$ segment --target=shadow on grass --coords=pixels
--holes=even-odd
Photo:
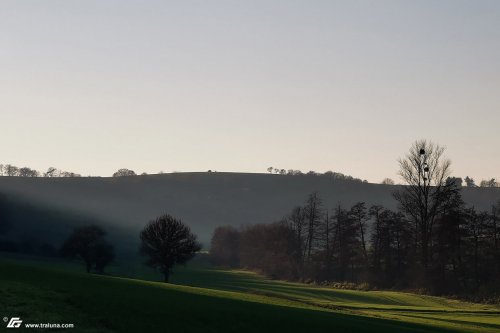
[[[450,330],[417,324],[331,312],[282,306],[225,298],[223,294],[217,297],[197,294],[196,290],[185,292],[177,286],[77,273],[5,262],[0,262],[0,285],[2,289],[0,311],[4,316],[21,316],[27,322],[54,322],[74,323],[77,328],[73,331],[104,332],[108,331],[129,332],[165,331],[180,332],[246,332],[319,331],[352,332],[454,332]]]

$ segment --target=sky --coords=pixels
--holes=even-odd
[[[0,6],[0,162],[44,170],[51,166],[85,175],[109,176],[117,169],[125,167],[141,172],[205,171],[264,172],[270,166],[287,169],[343,172],[371,182],[379,182],[387,176],[399,181],[397,159],[405,154],[414,140],[425,138],[447,147],[446,154],[452,161],[453,175],[477,179],[500,178],[500,1],[457,0],[425,1],[324,1],[303,0],[194,1],[28,0],[2,0]]]

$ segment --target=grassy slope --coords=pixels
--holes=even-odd
[[[175,275],[172,282],[221,290],[230,290],[259,295],[306,304],[317,308],[335,310],[346,313],[398,320],[469,332],[473,331],[484,332],[500,331],[500,307],[468,303],[444,298],[389,291],[365,291],[343,290],[266,279],[256,274],[244,271],[230,271],[188,268],[180,271]]]
[[[0,315],[9,317],[19,315],[26,322],[48,322],[75,323],[79,329],[71,331],[106,331],[129,332],[153,331],[192,332],[198,331],[219,332],[231,331],[246,332],[263,331],[334,330],[338,332],[397,332],[500,331],[498,309],[431,297],[426,297],[394,292],[366,292],[335,290],[277,281],[270,281],[248,272],[214,270],[198,268],[178,269],[173,282],[185,284],[177,285],[121,278],[83,274],[67,268],[63,270],[45,265],[3,259],[0,263]]]

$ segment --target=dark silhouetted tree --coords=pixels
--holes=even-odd
[[[164,276],[164,281],[168,282],[173,267],[177,264],[183,264],[194,257],[195,253],[201,249],[201,244],[197,242],[197,237],[191,232],[190,228],[177,219],[167,214],[159,217],[154,220],[150,221],[140,233],[141,244],[140,249],[140,253],[148,257],[146,264],[152,267],[158,268]]]
[[[45,173],[44,172],[44,177],[58,177],[60,172],[57,168],[53,167],[49,167]]]
[[[7,176],[18,176],[19,174],[19,168],[15,166],[8,164],[4,166],[4,175]]]
[[[381,184],[386,185],[393,185],[395,184],[394,180],[393,180],[390,178],[386,178],[382,180]]]
[[[270,224],[260,224],[247,227],[241,232],[240,257],[242,267],[257,270],[273,278],[294,279],[298,279],[298,269],[296,261],[296,252],[297,250],[295,233],[289,224],[283,221]]]
[[[62,256],[70,258],[79,258],[83,260],[85,264],[88,274],[94,266],[97,272],[102,273],[105,266],[111,262],[114,258],[114,254],[112,245],[108,243],[105,239],[106,232],[98,226],[92,225],[93,226],[88,226],[76,228],[66,241],[62,245],[60,252]]]
[[[421,264],[426,269],[430,260],[429,251],[429,246],[431,241],[434,223],[436,219],[443,211],[450,196],[456,195],[459,191],[455,183],[445,182],[451,172],[450,168],[451,162],[443,156],[445,148],[425,140],[419,140],[414,143],[405,158],[399,160],[400,169],[399,173],[406,183],[406,186],[394,193],[394,197],[398,201],[400,208],[406,215],[410,219],[415,223],[421,258]]]
[[[355,221],[359,229],[359,235],[362,248],[363,257],[366,263],[368,263],[368,254],[366,242],[367,226],[367,222],[369,219],[365,203],[363,202],[359,202],[352,206],[349,213],[350,217]]]
[[[480,183],[480,187],[498,187],[499,185],[493,177],[492,179],[488,180],[482,180]]]
[[[18,176],[23,177],[37,177],[39,176],[39,172],[33,169],[26,167],[24,167],[19,169]]]
[[[211,241],[210,254],[212,263],[219,266],[234,267],[239,267],[239,256],[240,234],[238,230],[231,226],[224,226],[222,227],[218,227],[214,230]]]
[[[467,187],[477,187],[477,185],[475,183],[474,179],[467,176],[466,176],[464,180],[466,184]]]
[[[93,247],[92,245],[91,257],[94,263],[96,271],[101,274],[105,273],[104,272],[104,268],[112,262],[115,258],[114,247],[109,243],[105,240],[98,241]]]
[[[339,203],[332,216],[333,222],[332,226],[334,231],[332,255],[334,259],[334,264],[335,278],[340,281],[355,281],[356,279],[355,267],[358,261],[361,248],[358,236],[358,226],[353,218],[349,215],[349,211],[345,210]]]
[[[288,217],[288,222],[295,234],[296,240],[296,244],[295,242],[297,248],[295,252],[296,256],[296,260],[300,274],[304,273],[303,272],[305,256],[306,242],[307,242],[306,233],[305,213],[303,208],[300,206],[296,206],[292,211]]]
[[[461,188],[463,185],[463,179],[459,177],[448,177],[446,180],[447,183],[454,183],[457,188]]]
[[[124,168],[123,168],[121,169],[120,169],[113,174],[113,177],[132,176],[136,176],[136,173],[132,170]]]
[[[322,208],[322,202],[317,192],[312,192],[309,196],[303,209],[307,230],[307,235],[306,252],[305,256],[307,260],[310,260],[313,253],[314,246],[317,239],[317,226],[321,223],[323,211]]]

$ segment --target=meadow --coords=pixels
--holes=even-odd
[[[54,260],[41,261],[22,256],[2,255],[0,262],[0,316],[7,317],[19,316],[26,322],[74,323],[73,332],[146,332],[161,331],[184,332],[248,332],[252,331],[277,332],[306,331],[368,332],[500,332],[500,307],[468,303],[444,298],[389,291],[365,291],[343,290],[267,279],[257,274],[245,271],[216,269],[197,259],[187,267],[177,267],[171,284],[153,281],[161,278],[153,271],[143,267],[138,263],[128,270],[118,264],[109,269],[112,274],[130,277],[108,276],[85,274],[81,265]]]

